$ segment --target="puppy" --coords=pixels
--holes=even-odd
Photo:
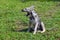
[[[33,35],[34,33],[35,35],[38,30],[39,29],[41,33],[45,32],[45,29],[44,24],[40,19],[37,14],[34,10],[34,6],[30,6],[32,7],[29,7],[22,9],[22,12],[27,12],[26,16],[30,17],[29,18],[29,24],[28,33],[33,25],[34,26],[34,30]]]

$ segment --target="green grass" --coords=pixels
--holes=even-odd
[[[24,2],[22,0],[0,0],[0,40],[60,40],[60,3],[59,0],[55,0],[55,1],[54,0],[37,0],[35,1],[35,0],[27,0]],[[19,30],[26,29],[28,25],[28,18],[26,16],[24,16],[26,13],[21,12],[21,9],[25,8],[26,7],[33,5],[35,6],[35,9],[37,12],[40,18],[41,17],[41,19],[44,23],[46,28],[46,32],[41,34],[41,33],[38,33],[36,35],[33,35],[32,33],[29,33],[29,32],[15,32]],[[51,29],[52,27],[53,29]],[[16,31],[14,31],[15,29]],[[51,30],[50,29],[51,29]]]

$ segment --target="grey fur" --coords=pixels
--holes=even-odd
[[[32,7],[28,7],[24,9],[22,9],[22,12],[27,12],[26,16],[29,16],[29,26],[28,31],[30,31],[30,29],[32,26],[33,24],[34,26],[34,30],[33,34],[37,34],[35,33],[39,30],[36,29],[40,29],[41,34],[42,33],[45,32],[45,28],[43,23],[40,19],[37,14],[34,10],[34,6],[30,6]]]

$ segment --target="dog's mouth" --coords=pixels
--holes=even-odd
[[[31,14],[28,13],[24,15],[28,16]]]
[[[24,12],[26,11],[22,10],[20,11]],[[27,14],[29,13],[25,14],[27,16],[30,14]]]

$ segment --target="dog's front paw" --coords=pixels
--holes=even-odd
[[[36,34],[36,32],[32,33],[35,34]]]

